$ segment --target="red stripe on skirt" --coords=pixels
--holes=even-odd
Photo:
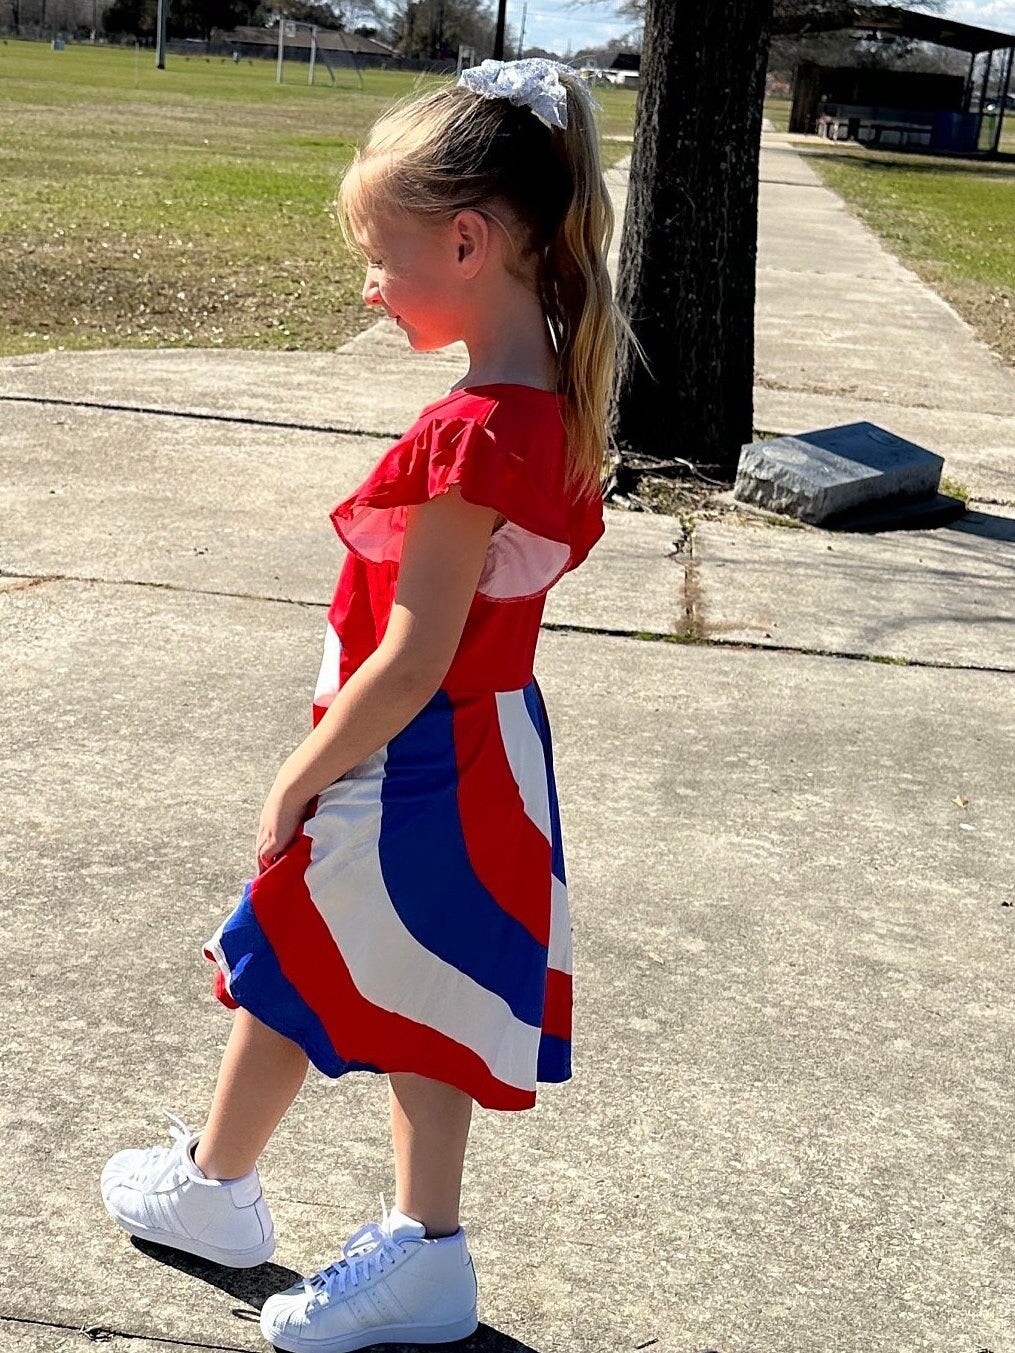
[[[549,968],[547,974],[547,982],[542,1023],[543,1032],[570,1041],[572,1033],[572,976],[557,969]]]
[[[528,816],[502,740],[495,694],[491,693],[456,706],[453,718],[453,735],[458,775],[458,809],[469,861],[478,879],[506,913],[523,925],[540,945],[548,947],[550,930],[552,846],[536,823]]]

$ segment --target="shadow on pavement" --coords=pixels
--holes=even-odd
[[[140,1252],[149,1258],[197,1278],[258,1309],[267,1297],[283,1290],[299,1280],[303,1275],[287,1267],[269,1262],[247,1269],[230,1268],[182,1251],[175,1250],[130,1236],[130,1243]],[[247,1313],[233,1311],[241,1319],[251,1318]]]
[[[268,1262],[250,1269],[234,1269],[205,1260],[190,1254],[154,1244],[132,1236],[129,1243],[147,1257],[199,1279],[247,1305],[234,1308],[232,1313],[238,1320],[257,1324],[261,1306],[266,1298],[298,1282],[303,1275],[286,1267]],[[483,1323],[468,1339],[440,1347],[454,1348],[457,1353],[540,1353],[537,1349]],[[375,1345],[392,1353],[412,1353],[417,1345]]]
[[[947,158],[934,151],[921,153],[917,148],[909,147],[903,152],[894,152],[901,158],[887,158],[870,149],[865,153],[817,149],[808,145],[793,148],[804,151],[806,158],[819,158],[832,160],[848,158],[868,169],[903,170],[910,172],[941,174],[974,174],[1006,179],[1015,178],[1015,161],[1008,155],[987,161],[965,157]],[[913,159],[901,159],[902,154]]]
[[[978,537],[1005,542],[1015,542],[1015,519],[998,516],[974,510],[970,510],[967,514],[952,523],[949,529]]]

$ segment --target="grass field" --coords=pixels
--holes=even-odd
[[[330,207],[338,177],[369,124],[393,99],[435,78],[381,71],[341,72],[333,89],[321,70],[317,86],[307,88],[305,64],[288,65],[285,85],[276,86],[274,62],[170,56],[168,70],[157,72],[152,52],[74,45],[57,54],[44,44],[0,40],[0,355],[61,348],[188,345],[325,350],[344,341],[371,321],[360,299],[361,267],[343,248]],[[946,297],[1008,361],[1015,362],[1015,167],[831,147],[809,162],[892,247]],[[628,151],[636,97],[632,90],[598,88],[603,156],[612,162]],[[772,100],[765,113],[782,127],[789,105]]]
[[[169,56],[167,71],[155,71],[153,53],[81,45],[57,53],[42,43],[0,41],[0,355],[60,348],[185,345],[307,349],[334,348],[371,321],[360,300],[361,264],[345,252],[330,209],[338,177],[368,126],[394,98],[437,81],[399,72],[363,71],[363,89],[353,71],[340,71],[335,89],[319,67],[316,86],[308,88],[306,64],[288,64],[283,87],[275,84],[275,62]],[[635,93],[607,88],[599,92],[604,156],[612,162],[626,152],[633,121]]]

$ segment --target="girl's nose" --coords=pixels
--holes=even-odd
[[[375,305],[382,304],[378,286],[372,278],[368,277],[365,282],[362,293],[362,299],[366,305]]]

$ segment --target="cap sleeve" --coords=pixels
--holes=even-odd
[[[603,530],[601,499],[570,505],[563,494],[561,455],[540,456],[530,445],[512,445],[479,420],[467,417],[434,417],[394,445],[357,490],[333,509],[331,519],[344,544],[354,553],[372,563],[399,562],[408,507],[429,501],[456,486],[467,501],[494,509],[507,520],[492,534],[477,591],[492,601],[522,600],[544,594],[564,573],[581,562]]]

